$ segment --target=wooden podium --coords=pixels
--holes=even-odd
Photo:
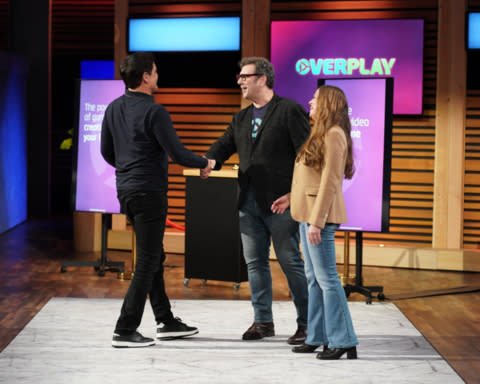
[[[237,179],[238,171],[231,170],[212,171],[208,179],[201,179],[199,170],[183,170],[186,177],[185,263],[185,275],[184,286],[188,285],[189,278],[201,278],[205,285],[207,280],[234,282],[234,289],[238,290],[240,283],[248,280],[247,271],[242,252],[237,204],[239,192]]]

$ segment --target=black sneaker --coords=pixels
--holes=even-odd
[[[135,348],[151,346],[155,344],[154,339],[150,338],[143,337],[139,332],[136,331],[130,335],[126,336],[121,336],[115,333],[112,339],[112,346],[116,348]]]
[[[158,324],[157,331],[156,335],[157,339],[169,340],[173,339],[182,338],[194,335],[199,332],[197,328],[188,326],[182,322],[180,318],[176,317],[168,323],[162,323]]]

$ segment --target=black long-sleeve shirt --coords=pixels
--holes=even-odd
[[[144,93],[128,91],[125,94],[113,101],[106,109],[102,125],[101,140],[101,154],[107,162],[116,168],[116,178],[117,190],[133,190],[166,191],[168,184],[168,156],[176,163],[184,166],[196,168],[205,168],[209,162],[204,158],[195,154],[183,146],[173,126],[169,113],[162,105],[155,103],[153,96]]]

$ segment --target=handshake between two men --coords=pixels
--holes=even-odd
[[[216,164],[216,160],[212,159],[207,159],[208,161],[208,163],[206,167],[200,170],[200,177],[203,179],[209,178],[208,177],[213,169],[214,169]]]

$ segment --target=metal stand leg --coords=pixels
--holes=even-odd
[[[110,226],[111,220],[111,214],[102,214],[102,241],[101,256],[99,260],[95,261],[65,261],[62,263],[61,270],[62,273],[66,272],[66,268],[70,266],[83,267],[93,267],[97,272],[99,276],[104,276],[106,272],[118,272],[123,273],[124,269],[124,262],[109,261],[106,254],[107,250],[107,246],[108,230]]]
[[[366,303],[371,305],[372,301],[372,292],[378,292],[377,298],[380,300],[384,300],[385,296],[383,292],[383,287],[379,286],[362,286],[362,277],[363,255],[362,232],[356,232],[356,268],[355,285],[346,284],[344,287],[347,298],[351,292],[357,292],[363,294],[366,298]]]

